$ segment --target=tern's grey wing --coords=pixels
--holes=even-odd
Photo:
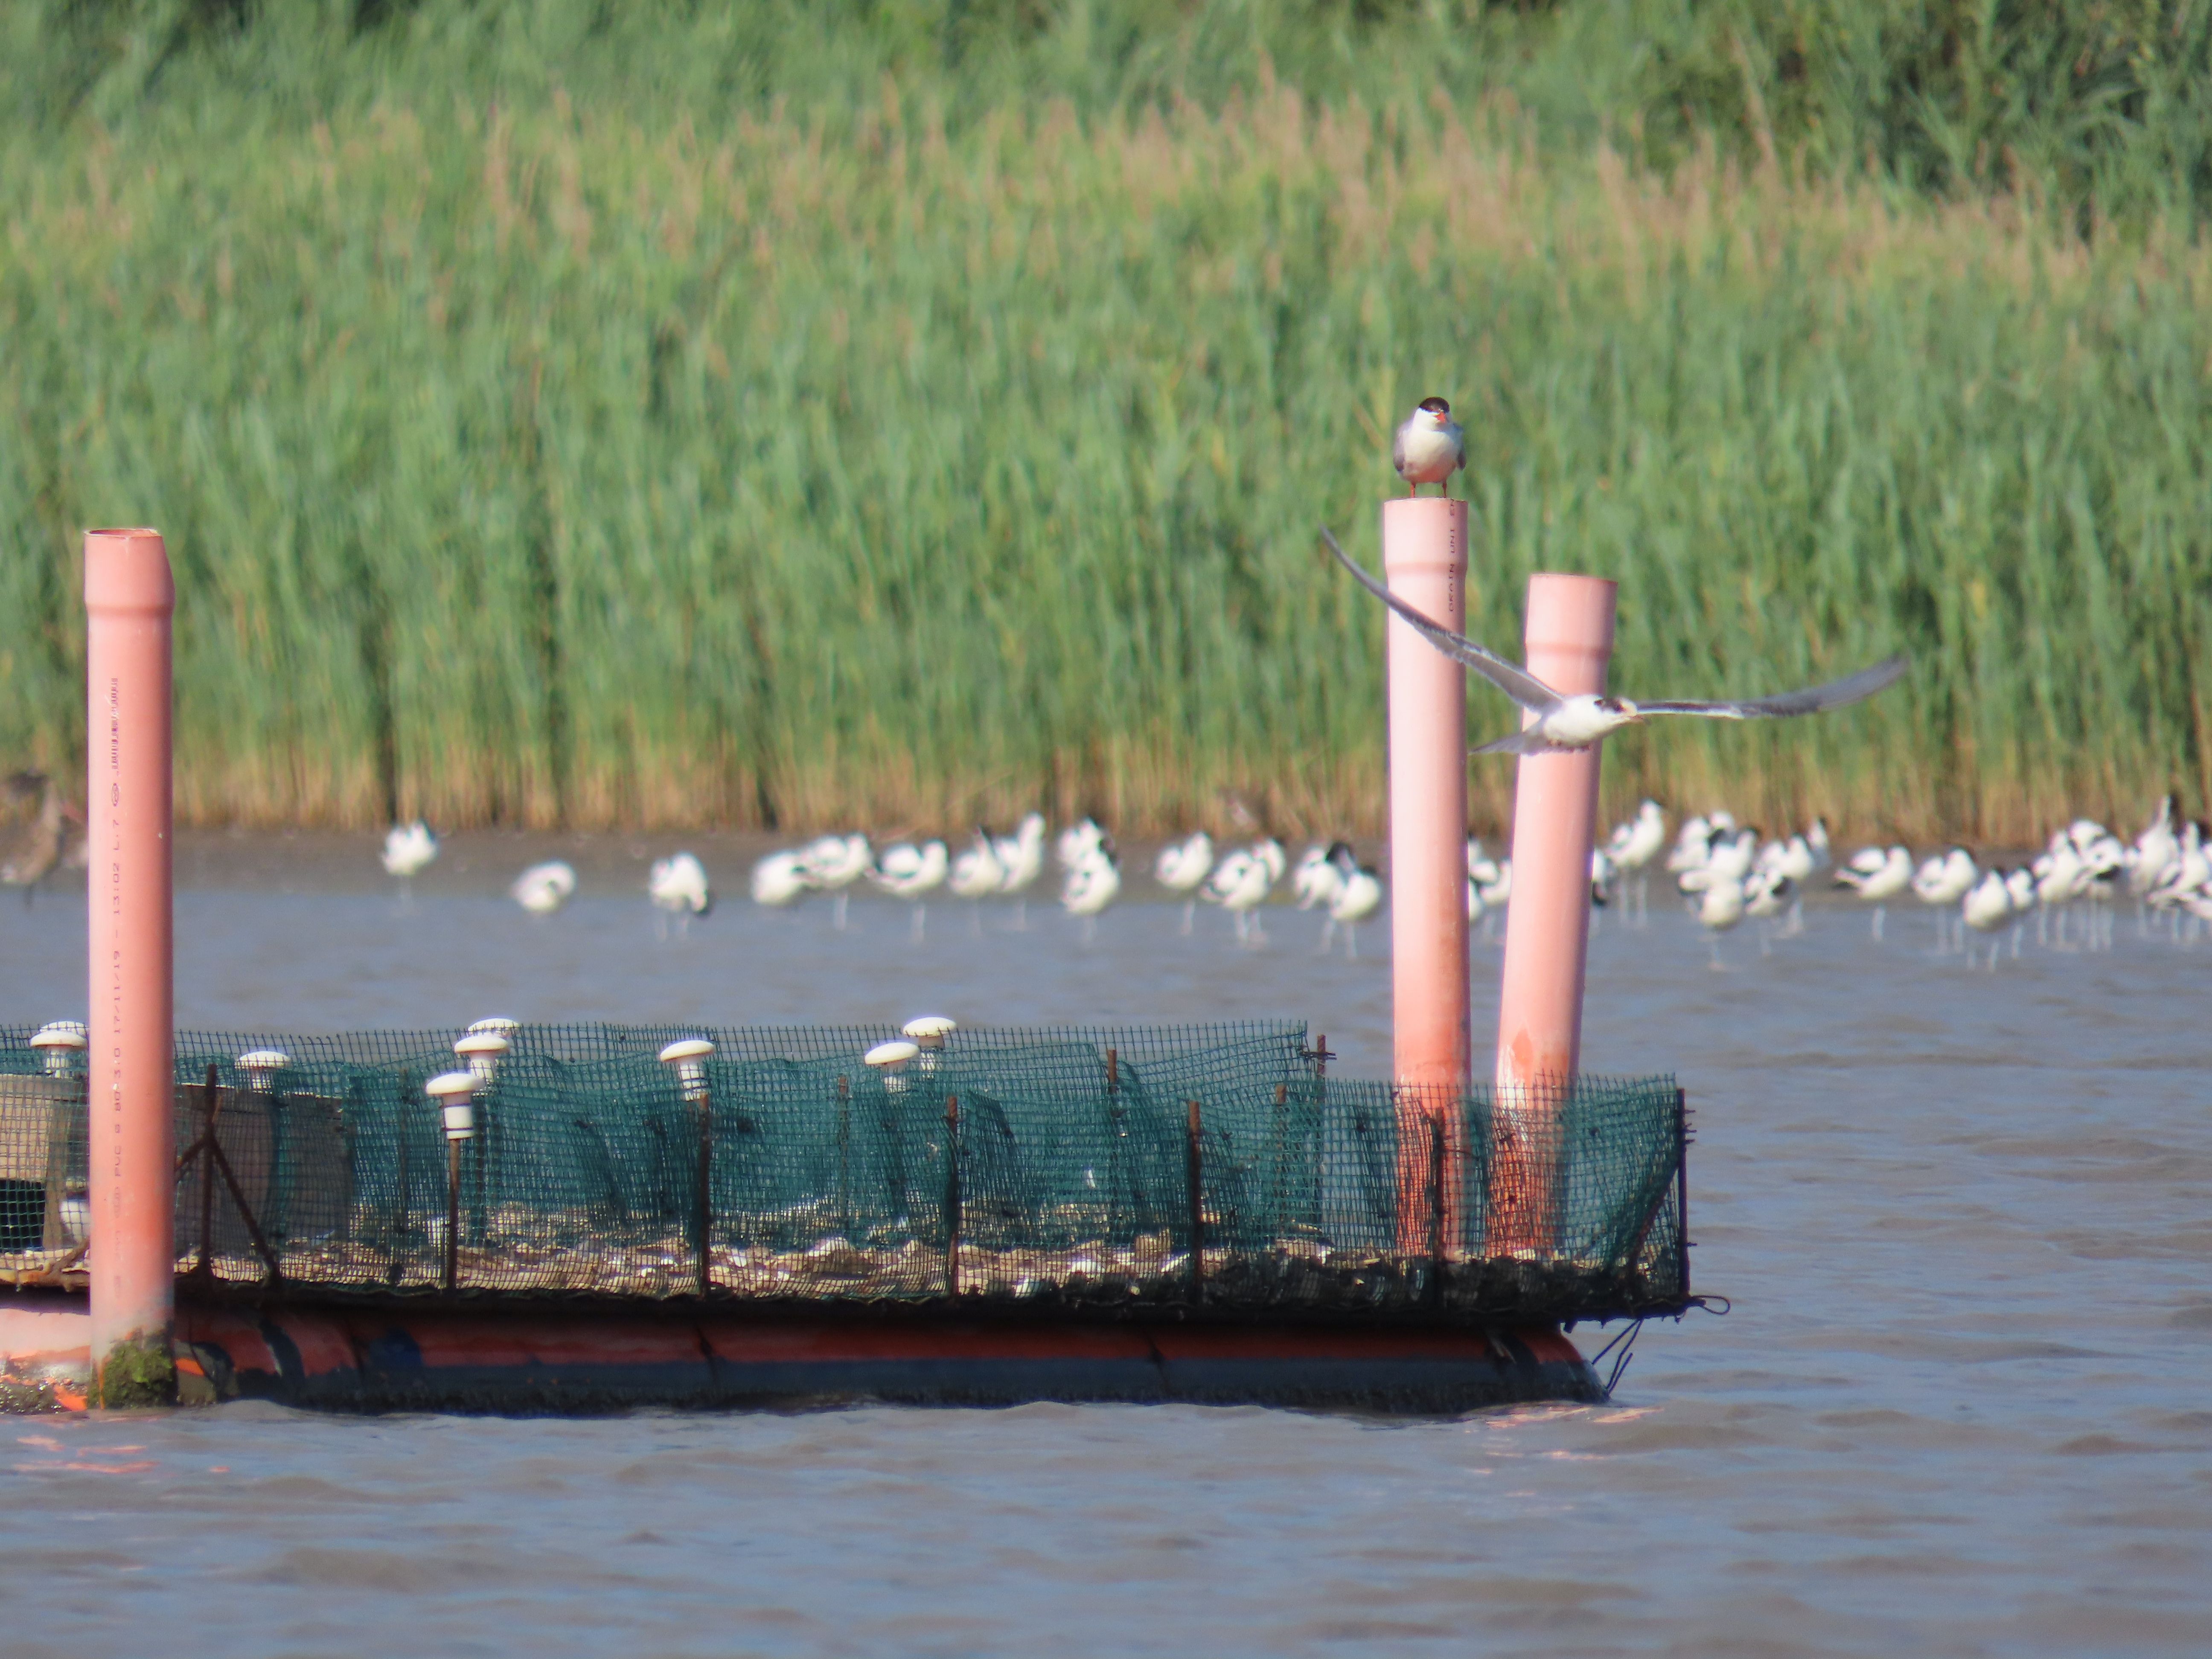
[[[1444,654],[1475,670],[1522,707],[1543,713],[1561,702],[1559,694],[1517,665],[1437,623],[1389,591],[1388,587],[1350,559],[1331,532],[1324,526],[1321,532],[1334,556],[1364,586]]]
[[[1683,701],[1638,702],[1638,711],[1644,714],[1681,714],[1735,720],[1792,717],[1833,710],[1868,698],[1901,678],[1908,668],[1907,658],[1899,655],[1839,681],[1824,685],[1762,698],[1735,702],[1702,702]]]
[[[1406,426],[1402,423],[1393,431],[1392,456],[1394,469],[1402,476],[1406,467],[1405,445]]]

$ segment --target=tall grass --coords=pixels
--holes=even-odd
[[[2015,839],[2081,809],[2130,819],[2166,787],[2212,793],[2207,255],[2177,219],[2083,241],[2075,213],[2028,194],[1932,201],[1705,146],[1656,171],[1593,138],[1553,143],[1508,94],[1454,100],[1426,70],[1352,42],[1326,99],[1255,76],[1210,102],[1003,91],[978,104],[955,76],[894,72],[808,100],[647,97],[605,67],[417,78],[388,53],[349,94],[257,101],[211,69],[158,118],[82,108],[60,130],[20,128],[0,161],[0,752],[70,771],[82,737],[77,532],[91,523],[158,524],[178,565],[179,811],[197,822],[356,823],[422,811],[443,823],[953,826],[1041,804],[1141,830],[1216,818],[1234,792],[1288,830],[1381,824],[1380,615],[1317,551],[1322,522],[1371,556],[1390,424],[1421,394],[1443,392],[1470,425],[1474,630],[1510,644],[1530,570],[1595,570],[1622,580],[1617,686],[1676,695],[1779,687],[1911,651],[1909,683],[1862,710],[1785,730],[1652,730],[1613,744],[1608,788],[1906,834]],[[1512,781],[1504,762],[1475,770],[1479,815],[1502,816]],[[1510,709],[1478,692],[1475,730],[1506,730]]]

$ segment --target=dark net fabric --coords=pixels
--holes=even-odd
[[[960,1032],[890,1074],[861,1061],[887,1028],[521,1027],[474,1102],[474,1133],[450,1140],[424,1081],[458,1066],[452,1032],[179,1034],[176,1064],[179,1272],[241,1290],[727,1297],[787,1303],[927,1301],[1086,1314],[1163,1308],[1379,1318],[1589,1318],[1675,1310],[1686,1302],[1682,1107],[1672,1079],[1581,1079],[1560,1087],[1431,1094],[1333,1077],[1301,1024]],[[0,1028],[0,1269],[30,1274],[83,1254],[86,1136],[82,1076],[50,1076],[24,1030]],[[703,1035],[716,1047],[691,1091],[657,1055],[668,1042]],[[283,1066],[250,1074],[238,1061],[254,1049],[281,1052]]]

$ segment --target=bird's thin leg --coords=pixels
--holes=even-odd
[[[1194,930],[1196,900],[1187,901],[1183,910],[1180,934],[1184,937],[1188,937]]]
[[[1719,937],[1717,933],[1709,932],[1707,935],[1711,956],[1711,967],[1714,972],[1726,972],[1721,956]]]
[[[1358,958],[1357,953],[1356,923],[1346,923],[1346,927],[1348,960],[1356,962]]]
[[[1016,899],[1014,932],[1026,932],[1025,907],[1025,898],[1019,897]]]
[[[984,934],[981,921],[980,901],[971,904],[971,931],[973,937],[981,939]]]
[[[926,927],[926,906],[917,902],[914,909],[910,933],[912,941],[918,944],[924,940]]]
[[[1096,917],[1086,915],[1082,920],[1082,926],[1079,937],[1082,944],[1087,947],[1094,941],[1096,934]]]
[[[1324,916],[1316,954],[1327,955],[1331,949],[1336,924],[1333,917]]]
[[[842,932],[846,929],[848,894],[845,890],[840,888],[835,893],[833,898],[833,929]]]
[[[1881,943],[1884,937],[1884,924],[1887,907],[1877,905],[1873,914],[1871,931],[1871,937],[1875,942]]]

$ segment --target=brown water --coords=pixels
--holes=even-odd
[[[1744,932],[1716,975],[1693,924],[1665,908],[1640,933],[1608,921],[1594,947],[1588,1062],[1595,1069],[1679,1072],[1698,1115],[1690,1176],[1697,1288],[1733,1298],[1735,1312],[1646,1328],[1612,1407],[1518,1410],[1418,1424],[1231,1409],[1115,1407],[532,1420],[324,1418],[252,1405],[155,1418],[15,1421],[0,1486],[0,1644],[9,1653],[120,1653],[156,1643],[230,1655],[438,1655],[1595,1653],[2200,1654],[2212,1641],[2212,1030],[2206,973],[2212,954],[2140,937],[2124,913],[2109,955],[2027,950],[1992,976],[1933,954],[1929,918],[1897,910],[1881,949],[1856,911],[1819,910],[1768,958]],[[1180,939],[1180,908],[1136,903],[1109,913],[1090,948],[1047,906],[1013,934],[1007,910],[939,902],[916,949],[900,905],[856,900],[851,933],[832,933],[825,906],[768,915],[739,902],[662,941],[629,848],[603,849],[567,912],[533,921],[491,891],[526,849],[489,847],[401,906],[381,883],[246,843],[195,853],[179,901],[179,1024],[291,1029],[564,1018],[856,1020],[938,1012],[991,1022],[1305,1015],[1360,1073],[1380,1072],[1387,1048],[1386,930],[1364,929],[1360,962],[1314,956],[1315,918],[1273,911],[1267,949],[1237,951],[1217,914]],[[0,909],[0,1019],[82,1014],[82,899]],[[1479,956],[1478,1031],[1494,992],[1496,950]],[[736,890],[743,864],[728,847],[708,863]]]

